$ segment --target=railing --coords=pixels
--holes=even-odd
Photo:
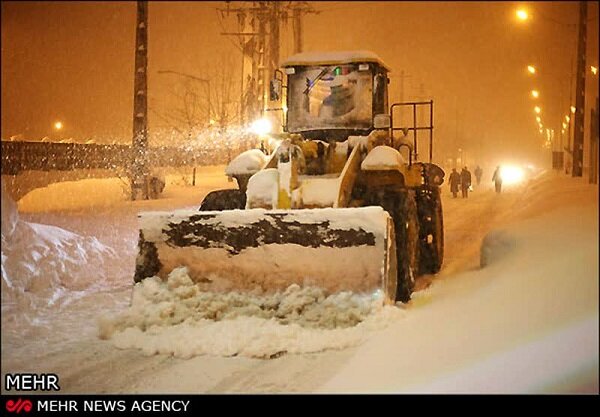
[[[42,171],[84,169],[109,169],[124,168],[129,171],[132,159],[132,150],[130,145],[112,145],[44,142],[17,142],[1,141],[1,175],[16,175],[21,172],[35,170]],[[202,165],[214,163],[225,163],[229,155],[213,155],[204,150],[174,147],[149,147],[148,152],[150,167],[173,167]]]
[[[410,102],[394,103],[390,109],[390,136],[393,144],[394,142],[394,132],[400,130],[413,131],[413,150],[414,160],[418,160],[418,137],[417,132],[420,130],[429,130],[429,161],[431,164],[433,149],[433,100],[428,101]],[[413,123],[412,127],[400,127],[394,125],[394,108],[412,106],[412,115]],[[425,126],[417,126],[417,106],[429,106],[429,123]]]

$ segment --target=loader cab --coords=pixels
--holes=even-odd
[[[389,69],[377,55],[368,51],[353,51],[349,52],[319,53],[302,53],[289,57],[282,65],[287,76],[287,94],[285,98],[287,108],[284,124],[284,131],[291,133],[298,133],[308,139],[321,139],[342,141],[351,135],[367,136],[375,127],[387,129],[389,125],[388,98],[388,75]],[[275,89],[278,84],[274,82]]]

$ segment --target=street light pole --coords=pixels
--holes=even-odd
[[[579,32],[577,48],[577,73],[576,86],[574,131],[573,146],[573,162],[572,177],[582,177],[583,171],[583,144],[584,140],[585,98],[586,57],[587,19],[587,1],[579,1]]]
[[[582,70],[585,78],[585,50],[587,11],[587,5],[585,1],[580,1],[579,7],[580,11],[579,34],[577,38],[577,24],[562,22],[545,15],[537,7],[533,15],[538,16],[545,21],[565,27],[573,30],[576,43],[576,50],[578,61],[578,74],[576,92],[576,100],[580,99],[581,94],[583,98],[583,104],[576,104],[579,114],[579,109],[581,108],[580,124],[577,124],[579,120],[573,120],[573,124],[569,119],[567,135],[567,147],[561,148],[561,152],[566,151],[570,154],[573,167],[573,176],[581,176],[583,153],[583,129],[584,101],[585,79],[583,79],[583,84],[580,83],[580,72]],[[573,56],[571,53],[571,58],[569,90],[569,106],[573,106],[572,96],[573,94]],[[531,14],[523,9],[518,9],[516,13],[517,18],[522,21],[530,20]],[[574,137],[577,130],[581,130],[580,135],[578,143],[576,138],[573,139],[573,146],[571,149],[571,126],[574,125],[573,132]],[[529,66],[528,70],[532,75],[536,72],[534,67]],[[583,64],[580,70],[581,60],[583,58]],[[578,171],[575,169],[575,165],[579,165]],[[581,149],[575,150],[576,144]]]

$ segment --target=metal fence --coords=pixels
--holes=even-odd
[[[123,168],[128,171],[131,165],[132,157],[132,147],[128,145],[112,145],[44,142],[15,142],[1,141],[1,175],[16,175],[24,171],[36,170],[40,171],[86,169],[110,169]],[[169,147],[149,147],[148,152],[150,167],[176,167],[206,165],[225,163],[234,155],[240,151],[215,153],[191,148]]]

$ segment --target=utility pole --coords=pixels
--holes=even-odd
[[[258,93],[258,113],[261,117],[263,116],[266,103],[265,96],[267,92],[266,80],[268,80],[268,76],[269,52],[267,42],[267,26],[270,22],[271,18],[269,11],[270,6],[265,2],[263,1],[259,3],[260,11],[258,15],[259,24],[258,37],[258,77],[257,81]]]
[[[292,7],[293,25],[293,33],[294,45],[293,52],[294,54],[299,53],[303,51],[303,27],[302,16],[306,14],[319,14],[320,12],[314,9],[305,1],[298,1],[293,3],[290,7]]]
[[[131,178],[131,200],[149,199],[148,185],[149,175],[148,161],[147,112],[147,53],[148,45],[147,40],[148,12],[148,2],[137,0],[137,16],[135,54],[133,129],[132,149],[133,155]]]
[[[579,1],[579,32],[577,48],[577,61],[576,90],[575,105],[576,109],[575,113],[573,149],[573,158],[572,177],[582,177],[583,171],[583,153],[584,133],[585,103],[585,88],[586,66],[586,49],[587,27],[587,1]]]
[[[294,46],[293,50],[295,54],[302,52],[303,48],[302,27],[302,13],[300,8],[296,7],[293,11],[293,30]]]
[[[271,70],[277,69],[279,65],[280,51],[280,3],[276,1],[272,5],[273,9],[270,17],[270,43],[269,48],[270,54],[270,60],[269,64]]]
[[[302,52],[302,16],[309,13],[319,13],[306,2],[290,2],[256,1],[254,2],[238,2],[239,6],[232,9],[228,1],[226,9],[218,8],[221,18],[232,13],[237,15],[237,31],[222,32],[222,35],[237,37],[242,53],[242,77],[240,114],[248,121],[264,113],[266,107],[269,81],[273,76],[279,65],[281,36],[281,24],[287,22],[290,16],[293,20],[294,52]]]
[[[597,96],[596,99],[595,108],[591,110],[590,135],[589,170],[590,168],[589,177],[589,184],[598,184],[598,160],[599,156],[598,154],[599,150],[598,146],[599,140],[599,100]]]

